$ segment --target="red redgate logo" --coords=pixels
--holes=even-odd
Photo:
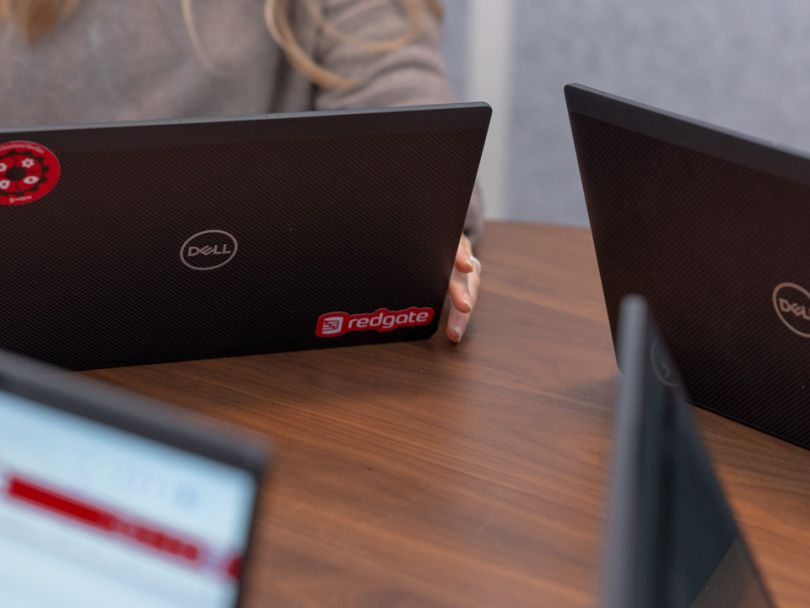
[[[381,308],[372,313],[350,314],[346,312],[337,312],[325,313],[318,318],[316,329],[316,336],[323,338],[329,338],[338,337],[350,332],[367,331],[389,332],[401,328],[422,326],[430,324],[434,317],[434,309],[430,308],[409,307],[409,308],[397,311],[392,311],[386,308]]]
[[[54,189],[59,180],[61,170],[59,161],[52,151],[37,143],[19,140],[0,143],[0,206],[19,206],[34,202],[44,197]]]

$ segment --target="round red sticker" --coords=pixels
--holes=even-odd
[[[13,141],[0,144],[0,205],[10,206],[27,204],[37,201],[53,190],[59,180],[61,169],[57,157],[47,148],[37,143],[26,141]]]

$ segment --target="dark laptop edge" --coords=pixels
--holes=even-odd
[[[645,363],[642,355],[633,345],[645,340],[647,305],[643,299],[635,297],[626,300],[626,308],[622,309],[621,331],[618,337],[617,359],[626,378],[634,378],[638,381],[619,381],[616,403],[631,404],[633,407],[618,407],[615,413],[614,452],[610,483],[610,504],[608,516],[608,535],[602,584],[604,601],[604,608],[630,607],[631,591],[633,587],[634,573],[632,566],[638,543],[638,497],[640,493],[639,455],[642,447],[640,443],[642,421],[643,385],[641,381]]]
[[[661,140],[753,169],[769,173],[801,184],[810,185],[810,156],[804,152],[673,113],[665,111],[574,83],[564,86],[566,103],[569,114],[581,114],[634,132]]]
[[[110,151],[161,146],[212,145],[226,143],[257,143],[279,141],[386,135],[421,132],[487,129],[492,113],[491,107],[485,102],[455,102],[457,103],[339,110],[316,110],[304,112],[237,116],[168,119],[46,126],[28,126],[0,129],[0,138],[23,139],[30,135],[40,143],[64,152],[100,148]]]

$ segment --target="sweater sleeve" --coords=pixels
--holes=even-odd
[[[345,36],[337,37],[324,32],[319,34],[315,49],[315,59],[324,67],[344,77],[357,81],[358,85],[345,89],[331,89],[315,88],[315,109],[328,109],[445,103],[455,101],[446,73],[441,51],[441,24],[439,19],[426,9],[421,15],[420,32],[410,43],[392,51],[372,53],[362,47],[362,42],[394,40],[407,33],[410,27],[408,14],[401,2],[393,0],[321,0],[324,20]],[[474,243],[480,238],[482,231],[482,203],[479,189],[476,185],[470,204],[464,230]],[[357,40],[359,44],[351,43],[351,39]]]

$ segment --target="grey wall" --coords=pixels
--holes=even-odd
[[[498,161],[507,163],[507,183],[502,193],[508,218],[576,224],[587,222],[562,95],[562,85],[575,81],[780,143],[810,150],[810,4],[805,0],[682,0],[666,2],[655,0],[485,0],[491,2],[514,2],[514,17],[509,48],[513,83],[509,107],[495,109],[509,114],[508,152]],[[469,43],[466,30],[476,3],[470,0],[447,0],[446,52],[451,78],[462,98],[467,97],[465,82],[471,66],[466,64]]]

